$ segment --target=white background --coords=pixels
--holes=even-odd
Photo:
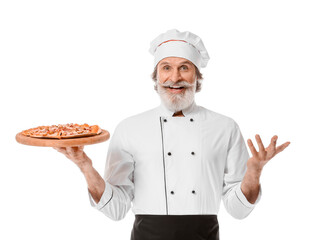
[[[7,0],[0,3],[0,35],[1,122],[0,203],[1,239],[129,239],[134,217],[131,210],[123,221],[114,222],[90,206],[85,179],[77,167],[62,155],[51,148],[34,147],[18,144],[15,140],[16,133],[31,127],[69,122],[98,124],[112,134],[116,125],[125,118],[157,106],[160,102],[150,77],[153,69],[152,58],[148,51],[150,42],[159,34],[173,28],[183,31],[191,31],[202,38],[211,58],[208,67],[202,70],[204,78],[202,91],[195,96],[197,104],[230,117],[237,121],[246,140],[250,137],[255,144],[255,134],[260,134],[266,147],[275,133],[279,136],[278,145],[290,140],[290,146],[266,165],[261,178],[263,193],[262,199],[252,213],[244,220],[235,220],[225,210],[222,203],[219,216],[221,240],[242,239],[316,239],[315,229],[316,203],[315,187],[316,179],[316,88],[313,84],[317,79],[316,1],[284,1],[278,0],[256,1],[132,1],[23,1]],[[85,147],[86,154],[93,160],[95,168],[103,175],[106,155],[109,141]]]

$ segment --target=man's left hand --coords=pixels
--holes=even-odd
[[[276,144],[278,136],[276,135],[272,137],[270,145],[266,148],[264,148],[262,141],[258,133],[255,137],[259,148],[259,151],[256,150],[250,138],[247,142],[249,147],[249,148],[253,156],[248,160],[247,164],[248,170],[256,171],[257,173],[261,173],[262,170],[265,164],[277,154],[283,151],[290,143],[291,142],[286,142],[280,146],[276,147]]]

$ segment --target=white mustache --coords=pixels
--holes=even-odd
[[[164,83],[159,83],[161,86],[166,87],[182,87],[189,88],[194,86],[195,84],[196,83],[191,84],[185,81],[182,81],[175,83],[173,81],[169,80]]]

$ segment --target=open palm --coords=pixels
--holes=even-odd
[[[261,171],[266,163],[271,159],[277,154],[283,151],[290,143],[291,142],[286,142],[280,146],[276,147],[276,144],[278,136],[274,135],[271,140],[271,142],[269,146],[265,148],[259,135],[258,134],[255,136],[259,149],[259,151],[256,150],[250,138],[247,142],[252,155],[253,156],[249,159],[247,164],[248,168],[252,168],[256,170]]]

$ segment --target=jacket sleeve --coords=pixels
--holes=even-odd
[[[254,208],[259,201],[261,197],[262,193],[261,184],[260,187],[260,191],[256,201],[253,205],[248,201],[244,195],[241,190],[241,183],[246,172],[247,166],[247,162],[250,157],[244,140],[237,123],[233,121],[233,125],[228,146],[226,164],[224,174],[223,186],[223,190],[222,197],[224,205],[228,213],[235,218],[242,219],[248,216]]]
[[[125,136],[124,126],[121,122],[116,128],[109,144],[108,152],[106,162],[104,178],[106,185],[105,190],[101,197],[101,198],[97,205],[88,191],[90,202],[92,206],[103,213],[111,219],[117,221],[122,219],[125,217],[131,206],[131,202],[134,197],[134,163],[133,156],[128,152],[127,145],[127,140]]]

